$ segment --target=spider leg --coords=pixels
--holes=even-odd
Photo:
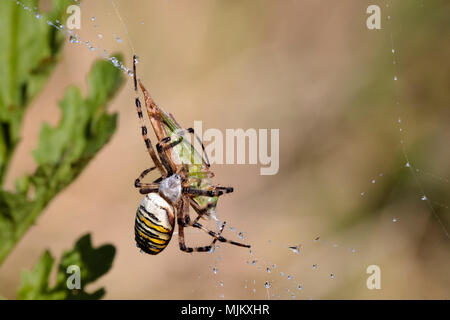
[[[189,216],[185,216],[185,225],[200,229],[208,234],[212,237],[221,242],[223,242],[238,246],[250,248],[250,245],[248,245],[237,242],[230,240],[227,239],[213,231],[210,230],[199,223],[190,220]]]
[[[162,162],[168,173],[168,176],[170,176],[174,173],[169,160],[167,156],[165,151],[169,149],[171,147],[167,147],[167,142],[170,141],[170,137],[166,137],[156,144],[156,148],[159,156]]]
[[[187,129],[183,129],[177,132],[178,135],[183,136],[184,136],[185,133],[189,133],[193,135],[201,146],[202,148],[202,159],[204,163],[207,167],[210,167],[210,164],[209,159],[205,151],[205,149],[204,145],[202,141],[199,137],[195,132],[195,130],[191,127]],[[171,118],[177,123],[175,119],[172,114],[170,114]],[[181,142],[180,140],[179,142],[174,145],[172,145],[172,147]],[[204,154],[204,158],[203,156]]]
[[[182,192],[186,193],[191,196],[202,196],[213,197],[217,196],[218,197],[224,194],[233,192],[235,190],[231,187],[228,187],[212,186],[212,188],[208,190],[205,190],[192,187],[184,187]]]
[[[139,188],[139,192],[142,194],[145,194],[157,192],[159,191],[159,183],[142,183]]]
[[[165,163],[167,158],[165,151],[171,149],[182,142],[184,138],[183,139],[184,131],[188,131],[189,129],[185,130],[183,129],[180,137],[173,141],[172,142],[172,137],[168,136],[160,140],[156,145],[157,150],[161,160]],[[209,161],[205,152],[206,160],[202,157],[202,161],[206,164],[208,168],[196,172],[192,175],[198,175],[210,178],[214,177],[214,173],[208,170],[209,166]],[[186,172],[188,172],[190,168],[186,167]],[[195,176],[190,177],[195,179]],[[185,163],[184,163],[184,165],[190,165]],[[192,149],[194,147],[191,145]]]
[[[177,145],[183,141],[183,137],[181,137],[174,141],[171,141],[171,137],[169,136],[164,138],[158,143],[156,144],[158,150],[158,147],[161,151],[165,151],[172,148]]]
[[[183,137],[181,136],[176,140],[175,141],[171,141],[171,137],[169,136],[167,136],[159,141],[156,145],[156,146],[158,153],[162,159],[166,158],[166,151],[172,148],[177,145],[183,141]]]
[[[187,194],[190,196],[199,196],[216,197],[223,195],[224,192],[221,190],[206,190],[198,189],[191,187],[184,187],[183,189],[183,193]]]
[[[235,190],[234,189],[233,187],[225,187],[219,186],[215,186],[213,187],[217,190],[221,190],[225,192],[223,193],[231,193]]]
[[[197,217],[194,221],[194,222],[198,222],[204,215],[207,215],[209,209],[210,209],[216,205],[212,203],[210,203],[202,208],[195,200],[191,198],[190,201],[190,203],[193,208],[196,212],[198,216]]]
[[[157,156],[150,140],[147,135],[148,131],[144,121],[141,103],[139,99],[139,95],[137,86],[136,69],[136,56],[134,56],[133,59],[134,82],[135,96],[135,103],[140,124],[142,132],[141,133],[143,138],[146,145],[147,150],[155,165],[163,176],[166,176],[167,174],[161,162]]]
[[[157,178],[157,179],[152,182],[154,183],[160,183],[163,179],[164,178],[161,177]]]
[[[192,134],[197,140],[200,144],[202,148],[202,159],[204,163],[205,163],[208,168],[210,167],[210,162],[206,152],[205,153],[205,148],[203,143],[201,139],[199,137],[195,132],[193,128],[189,128],[185,130]],[[204,154],[204,158],[203,156]]]
[[[187,197],[183,197],[180,203],[179,207],[177,211],[177,222],[179,229],[178,233],[179,245],[180,250],[188,253],[195,252],[207,252],[211,251],[212,245],[216,242],[214,240],[211,245],[206,246],[194,247],[187,247],[185,243],[184,235],[184,231],[186,216],[189,220],[189,203]]]
[[[217,235],[220,236],[221,236],[222,233],[225,227],[226,223],[227,222],[223,222]],[[214,238],[211,244],[212,245],[214,245],[218,239],[219,238]]]
[[[142,185],[141,180],[149,173],[155,169],[156,169],[156,166],[144,170],[135,181],[134,185],[135,185],[136,188],[141,188]]]

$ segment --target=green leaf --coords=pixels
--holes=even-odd
[[[117,115],[106,113],[106,104],[117,91],[123,80],[123,76],[120,70],[114,67],[109,61],[98,61],[93,67],[88,77],[88,84],[89,90],[87,98],[83,98],[79,89],[75,87],[69,88],[60,104],[62,112],[62,119],[57,127],[53,128],[45,124],[41,131],[39,145],[33,154],[40,167],[33,181],[36,188],[45,192],[50,188],[57,191],[69,184],[84,168],[88,162],[110,139],[116,128]],[[101,79],[106,79],[102,83]],[[51,182],[50,186],[47,182]]]
[[[43,13],[40,19],[36,18],[33,13],[25,10],[14,1],[0,1],[0,128],[0,186],[2,185],[10,160],[20,138],[20,129],[26,108],[41,89],[48,79],[58,60],[65,37],[62,33],[47,24],[47,20],[55,21],[56,20],[65,21],[67,6],[76,3],[72,0],[53,0],[52,9],[49,13]],[[38,0],[20,0],[26,5],[31,8],[38,6]]]
[[[51,254],[48,250],[46,250],[32,271],[24,271],[22,274],[22,283],[20,288],[18,292],[18,298],[24,300],[43,300],[64,299],[66,295],[64,292],[54,292],[50,289],[48,284],[51,271],[54,263],[54,259]]]
[[[79,239],[72,250],[64,252],[58,267],[56,284],[51,288],[49,281],[50,276],[54,263],[54,259],[49,251],[45,251],[32,271],[24,271],[22,275],[22,282],[18,292],[18,299],[27,300],[44,300],[67,299],[100,299],[106,293],[104,288],[98,289],[92,293],[87,292],[84,287],[94,282],[110,270],[115,254],[115,248],[111,245],[104,245],[98,248],[92,247],[90,234],[86,234]],[[67,281],[71,273],[67,271],[69,266],[75,266],[79,267],[81,289],[68,289],[67,285]]]
[[[122,72],[107,61],[99,60],[94,65],[88,76],[88,92],[85,98],[77,87],[69,87],[60,103],[62,115],[59,123],[55,128],[45,123],[41,130],[37,149],[33,153],[38,167],[33,175],[21,177],[16,183],[16,192],[14,193],[0,190],[0,264],[15,244],[35,221],[47,204],[62,190],[75,180],[89,162],[96,154],[110,139],[116,130],[117,120],[117,115],[108,113],[105,106],[117,92],[124,79]],[[30,195],[30,189],[34,189],[34,195]]]

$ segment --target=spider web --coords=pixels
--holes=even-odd
[[[241,287],[243,297],[270,299],[300,299],[320,297],[323,291],[317,290],[314,282],[320,279],[322,287],[326,281],[335,281],[344,276],[336,272],[330,264],[321,262],[323,255],[332,255],[336,264],[351,264],[360,251],[351,246],[328,239],[323,234],[312,238],[294,239],[289,243],[278,241],[276,236],[262,239],[254,239],[247,232],[228,223],[226,228],[236,237],[242,240],[251,239],[253,247],[245,257],[241,252],[237,258],[230,258],[228,252],[224,252],[221,243],[208,258],[210,262],[207,267],[202,267],[196,275],[190,275],[197,280],[198,285],[185,295],[212,289],[217,298],[236,298],[227,294],[227,287]],[[394,121],[394,125],[399,134],[399,147],[404,161],[402,169],[407,170],[415,182],[418,194],[417,201],[426,204],[429,212],[438,223],[447,240],[449,236],[448,228],[436,209],[437,207],[448,211],[450,205],[435,198],[422,182],[426,178],[433,179],[449,187],[449,178],[418,167],[414,158],[409,154],[407,143],[408,139],[406,117],[401,111],[402,97],[398,87],[403,78],[399,66],[401,62],[400,55],[396,46],[396,40],[393,22],[396,18],[393,13],[388,13],[387,20],[383,20],[387,28],[381,32],[389,33],[392,67],[392,78],[384,80],[394,82],[394,103],[398,108],[398,116]],[[98,39],[86,39],[72,30],[68,30],[58,21],[47,21],[49,25],[66,34],[71,45],[80,45],[100,57],[107,60],[131,77],[132,71],[109,54],[109,50],[103,48],[96,43],[107,34],[98,32]],[[131,54],[136,53],[127,28],[128,21],[121,16],[120,9],[116,0],[108,0],[121,26],[111,34],[119,44],[124,45],[122,38],[124,38]],[[380,181],[393,175],[393,173],[380,171],[367,179],[367,187],[354,197],[366,198],[373,192]],[[36,8],[28,7],[20,1],[12,0],[38,19],[42,18]],[[94,15],[91,16],[92,28],[101,29]],[[237,267],[245,276],[230,276],[231,272],[236,272]],[[402,220],[393,215],[392,223],[401,224]],[[391,12],[392,2],[387,0],[384,6]],[[282,256],[289,257],[281,263],[277,262],[280,256],[280,251]],[[222,274],[228,274],[228,280],[224,280]],[[360,245],[356,238],[352,245]],[[195,232],[186,232],[190,235],[196,236]],[[418,5],[423,7],[425,2],[421,1]]]

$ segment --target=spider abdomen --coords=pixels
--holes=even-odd
[[[162,251],[168,244],[171,238],[174,228],[175,218],[173,206],[171,205],[157,193],[149,193],[142,200],[136,213],[135,226],[135,239],[137,245],[143,252],[154,255]]]

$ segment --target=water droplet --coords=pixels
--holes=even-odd
[[[397,218],[394,217],[392,220],[394,223],[397,222]]]
[[[302,288],[303,290],[302,285],[298,285],[298,290],[302,290]]]
[[[91,21],[93,22],[96,21],[96,17],[91,17]]]
[[[297,297],[293,294],[291,294],[291,299],[295,299]]]
[[[290,276],[289,274],[287,277],[288,280],[291,280],[292,278],[291,274]]]
[[[376,182],[376,180],[374,179],[370,182],[373,184],[377,183]]]
[[[397,81],[398,80],[397,76],[394,76],[394,81]]]
[[[218,270],[218,269],[214,267],[213,269],[213,273],[216,274],[217,274]]]
[[[333,273],[331,274],[330,275],[331,280],[332,279],[336,278],[335,277]]]
[[[352,253],[355,253],[356,251],[353,247],[351,250]]]
[[[119,66],[119,62],[117,58],[113,57],[109,59],[111,60],[110,61],[114,64],[113,65],[117,67]]]
[[[223,281],[221,281],[220,280],[219,285],[223,287],[224,285]]]
[[[114,36],[115,38],[118,43],[122,43],[123,41],[119,36],[115,35]]]
[[[421,198],[422,201],[426,201],[427,199],[427,198],[424,194]]]
[[[257,262],[257,260],[253,260],[251,264],[253,266],[255,266]]]
[[[241,240],[242,239],[244,238],[244,234],[241,232],[239,232],[238,236]]]
[[[363,196],[365,195],[365,192],[361,192],[360,195]]]
[[[405,165],[405,167],[409,167],[408,168],[410,167],[410,163],[408,161]]]
[[[269,281],[266,281],[265,284],[265,288],[267,288],[267,289],[271,287],[271,285]]]
[[[267,273],[271,273],[271,271],[269,267],[267,267],[266,270]]]
[[[395,53],[395,49],[392,49],[392,53]]]
[[[296,245],[298,246],[290,246],[289,249],[293,252],[297,254],[301,253],[300,252],[301,245]]]
[[[276,266],[278,265],[274,264],[272,265],[273,269],[276,269],[278,267]]]
[[[38,13],[36,13],[35,16],[37,19],[41,19],[42,17],[43,16]]]
[[[103,35],[102,34],[98,34],[98,38],[101,39],[103,38]]]
[[[316,270],[318,266],[317,264],[313,264],[312,268],[314,269],[312,270]]]
[[[76,36],[71,35],[69,38],[70,43],[78,43],[78,40]]]

